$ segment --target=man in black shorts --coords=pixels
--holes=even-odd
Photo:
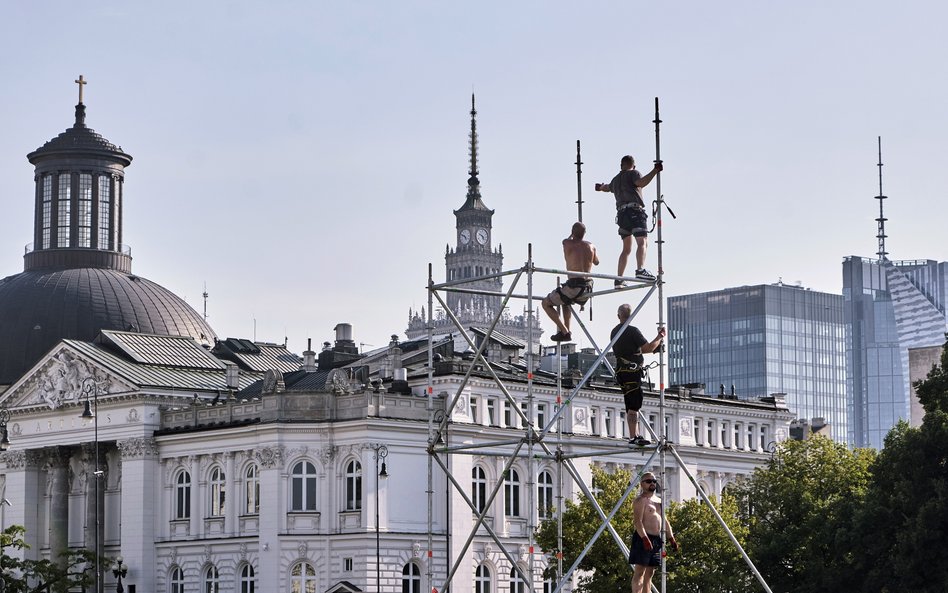
[[[661,555],[663,544],[661,534],[663,521],[660,498],[656,494],[658,490],[658,484],[653,473],[645,472],[640,483],[640,491],[633,504],[633,516],[634,530],[630,546],[629,563],[633,566],[632,593],[649,593],[652,576],[656,567],[661,566]],[[679,548],[670,524],[665,516],[664,525],[669,545],[676,552]]]
[[[541,301],[544,310],[557,326],[558,332],[550,337],[553,342],[569,341],[571,337],[570,327],[571,313],[570,304],[585,304],[592,292],[592,279],[580,274],[570,274],[567,282],[550,293]],[[567,271],[582,272],[589,273],[593,266],[599,263],[595,247],[591,242],[584,240],[586,228],[582,222],[575,222],[572,227],[570,236],[562,241]],[[557,306],[562,306],[562,322],[556,308]]]
[[[644,268],[646,255],[647,239],[647,216],[641,189],[648,185],[657,173],[663,170],[662,162],[656,163],[651,171],[643,176],[636,170],[633,157],[626,155],[620,160],[620,172],[607,184],[595,184],[595,190],[613,193],[616,200],[618,232],[624,244],[618,262],[617,276],[624,276],[634,237],[637,245],[636,254],[636,279],[654,281],[656,277]],[[623,286],[623,282],[617,279],[614,284],[617,288]]]
[[[615,342],[612,349],[617,361],[615,373],[616,381],[622,389],[624,394],[627,420],[631,445],[647,446],[651,442],[638,434],[638,413],[641,408],[643,400],[642,384],[644,359],[643,354],[657,351],[661,345],[665,335],[664,327],[660,328],[655,339],[650,342],[646,340],[638,328],[629,324]],[[611,331],[610,340],[615,338],[631,314],[631,305],[623,304],[618,309],[619,324]]]

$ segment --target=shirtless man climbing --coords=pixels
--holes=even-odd
[[[660,566],[662,545],[661,530],[662,521],[660,500],[656,495],[658,484],[653,473],[645,472],[640,483],[640,492],[633,503],[634,523],[634,531],[630,548],[629,561],[633,566],[632,593],[650,593],[651,579],[656,567]],[[671,525],[665,518],[665,529],[670,547],[678,552],[678,544],[674,536]]]
[[[544,310],[557,326],[558,332],[550,337],[553,342],[563,342],[571,340],[570,324],[571,318],[571,304],[585,304],[592,292],[592,279],[582,274],[570,274],[567,282],[554,290],[542,300],[542,305]],[[562,241],[567,271],[589,273],[594,265],[598,265],[599,261],[595,247],[591,242],[584,240],[586,228],[582,222],[577,222],[572,225],[571,235]],[[556,309],[557,306],[562,306],[562,321]]]

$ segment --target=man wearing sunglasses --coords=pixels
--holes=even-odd
[[[643,475],[640,485],[640,491],[633,504],[634,522],[634,530],[630,548],[629,563],[633,565],[632,593],[650,593],[651,581],[655,568],[661,565],[661,553],[663,544],[661,536],[662,515],[660,498],[656,494],[659,485],[653,473],[648,472]],[[678,551],[678,544],[674,536],[671,525],[666,518],[664,523],[669,545],[674,551]]]

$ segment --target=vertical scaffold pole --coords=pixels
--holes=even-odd
[[[583,205],[582,194],[582,172],[581,168],[582,164],[581,157],[581,147],[580,140],[576,140],[576,146],[577,150],[575,163],[577,168],[576,170],[577,178],[577,196],[578,216],[577,221],[582,222],[583,220],[582,205]]]
[[[426,573],[427,581],[427,589],[430,593],[434,589],[433,570],[433,468],[434,460],[430,450],[435,441],[434,434],[433,358],[433,266],[429,262],[428,269],[428,312],[427,327],[428,347],[427,400],[426,405],[428,420],[428,445],[429,451],[427,467],[427,514],[428,520],[427,567]],[[450,518],[446,516],[446,521],[448,524]],[[446,532],[450,525],[446,524]]]
[[[666,503],[667,491],[664,487],[666,483],[666,453],[667,435],[665,413],[665,361],[666,351],[664,344],[659,351],[659,394],[660,476],[660,482],[663,487],[661,501],[661,535],[663,543],[667,540],[666,525]],[[658,312],[658,322],[659,330],[665,327],[663,289],[664,285],[663,252],[663,235],[662,218],[663,200],[661,188],[661,170],[655,176],[657,198],[655,215],[656,221]],[[653,121],[655,128],[655,164],[661,164],[660,141],[660,131],[659,98],[655,97],[655,116]],[[666,592],[667,576],[666,556],[662,553],[661,566],[661,592]]]
[[[528,555],[528,573],[530,577],[529,587],[531,591],[536,591],[534,565],[534,557],[536,522],[534,511],[537,507],[535,500],[536,494],[537,462],[534,456],[535,433],[534,410],[534,388],[533,384],[535,359],[534,355],[533,328],[534,321],[533,312],[533,277],[534,267],[532,255],[532,244],[528,244],[527,279],[527,301],[528,305],[527,322],[527,416],[528,421],[525,430],[528,448],[527,471]]]

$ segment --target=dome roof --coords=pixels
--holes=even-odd
[[[80,103],[76,107],[76,119],[75,124],[31,153],[27,155],[28,160],[35,164],[39,158],[66,156],[79,153],[91,156],[96,155],[110,157],[119,161],[126,167],[130,164],[132,157],[126,153],[118,146],[107,140],[100,134],[85,125],[85,106]]]
[[[135,275],[114,269],[84,268],[32,270],[0,279],[0,385],[13,383],[62,339],[94,340],[102,329],[108,329],[165,335],[191,336],[201,343],[213,344],[217,336],[203,318],[183,300],[158,284]]]

